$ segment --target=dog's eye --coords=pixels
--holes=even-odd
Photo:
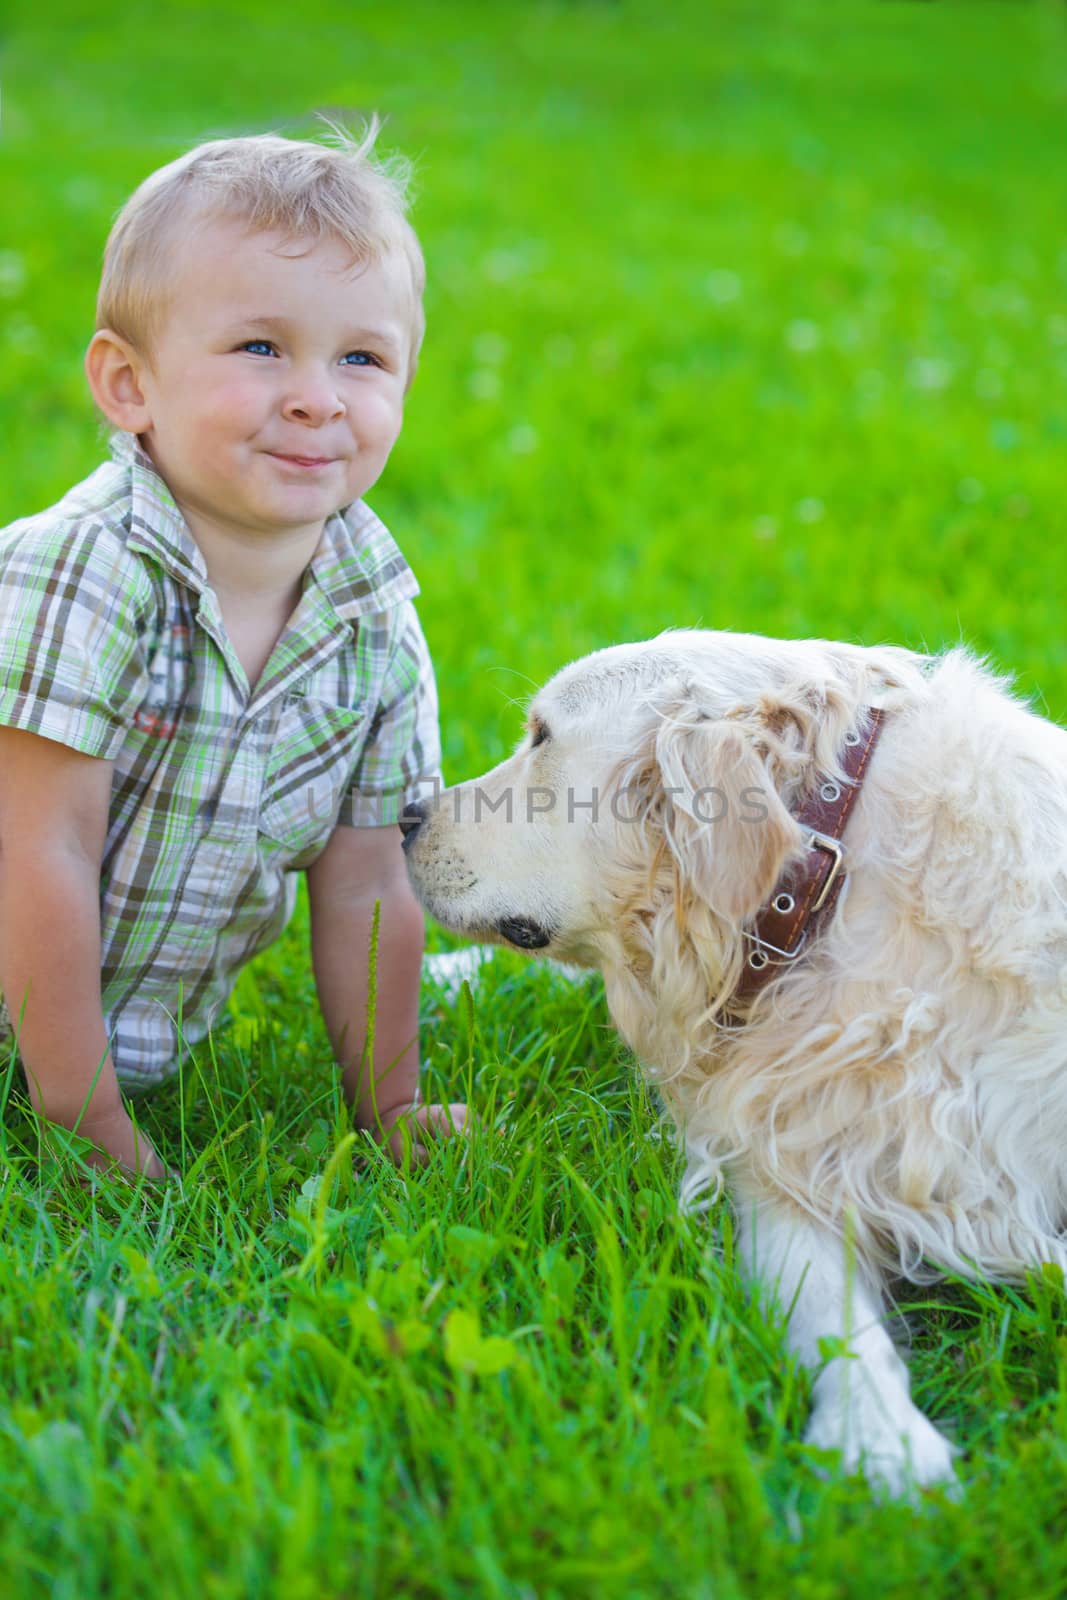
[[[549,736],[549,731],[546,725],[541,722],[537,722],[533,727],[531,731],[531,748],[534,748],[548,740]]]

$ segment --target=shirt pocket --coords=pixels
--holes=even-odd
[[[349,786],[373,708],[368,706],[344,707],[308,696],[290,696],[282,707],[266,764],[259,819],[259,832],[282,848],[284,866],[305,867],[323,850],[334,828],[338,811]]]

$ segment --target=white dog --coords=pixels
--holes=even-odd
[[[427,909],[449,927],[478,939],[499,939],[602,971],[612,1016],[672,1114],[688,1156],[681,1197],[688,1205],[731,1184],[747,1270],[779,1295],[797,1355],[818,1369],[808,1438],[895,1492],[952,1477],[953,1448],[910,1401],[907,1371],[881,1319],[890,1277],[927,1281],[942,1267],[1006,1281],[1042,1262],[1067,1263],[1067,732],[1030,713],[962,650],[932,660],[901,650],[682,631],[643,644],[606,649],[564,668],[532,702],[527,736],[509,761],[406,815],[408,870]],[[788,960],[760,939],[758,918],[812,854],[804,807],[841,789],[855,793],[838,860],[820,846],[845,889]],[[849,785],[845,757],[868,733],[876,706],[882,726],[861,785]]]

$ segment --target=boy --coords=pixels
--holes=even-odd
[[[377,481],[397,437],[421,339],[424,267],[399,182],[370,159],[374,127],[362,142],[327,147],[267,136],[209,142],[150,176],[121,210],[108,241],[86,373],[95,403],[114,428],[113,458],[48,511],[0,531],[0,997],[0,1042],[16,1034],[32,1100],[42,1115],[79,1131],[128,1168],[159,1177],[163,1165],[127,1113],[118,1087],[154,1084],[179,1068],[182,1045],[204,1038],[241,966],[280,934],[294,906],[296,869],[308,874],[313,965],[321,1007],[358,1123],[402,1148],[401,1118],[437,1133],[464,1126],[465,1107],[416,1107],[418,999],[423,923],[404,870],[397,816],[439,762],[434,677],[411,599],[418,587],[397,546],[360,498]],[[375,902],[381,902],[373,1059],[365,1059],[369,948]]]

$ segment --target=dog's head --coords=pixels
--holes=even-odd
[[[867,686],[859,650],[720,634],[678,632],[644,644],[606,649],[566,667],[532,700],[525,737],[513,755],[481,778],[446,791],[409,818],[405,845],[412,882],[428,910],[449,927],[476,939],[498,940],[604,970],[609,983],[646,997],[649,1011],[712,1015],[734,986],[742,962],[743,933],[803,839],[790,810],[821,773],[834,773],[840,740],[861,711]],[[644,1029],[618,1020],[631,1040]]]

